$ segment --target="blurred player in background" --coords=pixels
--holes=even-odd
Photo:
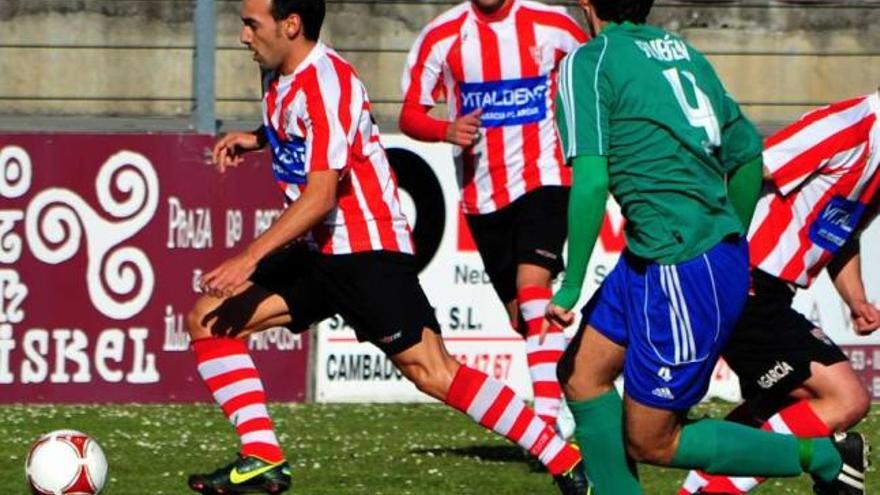
[[[732,413],[731,418],[767,429],[803,437],[820,437],[852,428],[869,412],[870,397],[843,352],[816,326],[790,306],[797,288],[808,288],[826,265],[835,287],[849,309],[855,333],[865,336],[880,328],[880,311],[868,300],[862,278],[859,235],[877,214],[880,183],[880,97],[877,92],[815,110],[767,139],[763,157],[766,186],[750,228],[750,260],[752,268],[752,288],[745,310],[722,355],[739,377],[745,404]],[[712,477],[692,472],[679,494],[705,493],[744,494],[761,482],[755,478]],[[860,473],[852,472],[845,478],[854,490],[843,492],[831,492],[820,485],[818,493],[858,493],[865,481]]]
[[[565,281],[548,308],[548,318],[566,324],[574,319],[570,310],[578,300],[588,261],[599,232],[609,189],[619,204],[626,221],[627,249],[584,310],[581,328],[560,362],[560,377],[576,421],[576,436],[584,453],[584,462],[597,495],[626,495],[643,493],[631,460],[680,468],[700,468],[711,473],[792,476],[807,472],[838,489],[846,472],[864,472],[863,440],[857,433],[840,438],[799,439],[713,418],[688,422],[687,411],[704,397],[718,357],[746,303],[749,283],[748,248],[743,237],[760,194],[762,141],[753,125],[745,118],[704,57],[676,35],[645,23],[653,0],[580,0],[593,31],[601,34],[566,58],[560,72],[558,119],[564,150],[575,171],[569,211],[569,253]],[[620,398],[612,383],[622,371],[625,379],[625,402]]]
[[[236,461],[211,473],[191,475],[188,483],[193,490],[208,494],[251,492],[278,493],[290,488],[291,475],[266,406],[266,397],[259,374],[248,352],[246,336],[276,326],[285,326],[297,333],[338,312],[355,330],[359,338],[378,346],[421,391],[467,414],[477,422],[515,442],[540,459],[554,477],[563,495],[583,495],[589,490],[578,451],[567,443],[507,386],[477,370],[461,365],[446,352],[433,310],[419,284],[409,227],[402,213],[396,184],[374,123],[366,90],[351,65],[318,39],[325,12],[324,0],[243,0],[241,40],[264,69],[271,71],[263,101],[264,124],[258,133],[231,133],[217,142],[213,157],[221,169],[241,163],[241,154],[269,144],[275,178],[289,204],[277,221],[238,255],[228,259],[201,279],[205,295],[198,300],[187,319],[198,371],[240,437],[242,448]]]
[[[534,392],[536,412],[547,422],[555,425],[561,405],[561,390],[556,375],[556,364],[566,346],[561,327],[552,327],[544,341],[538,341],[544,309],[552,294],[551,281],[563,267],[562,250],[566,235],[565,212],[567,207],[571,175],[564,163],[555,127],[553,104],[558,85],[557,72],[559,61],[588,38],[562,7],[552,7],[530,0],[474,0],[462,3],[431,21],[423,30],[410,51],[403,77],[404,102],[400,117],[400,130],[414,139],[432,142],[444,141],[453,144],[462,195],[462,207],[491,283],[506,309],[512,325],[526,340],[526,355]],[[441,98],[447,101],[449,121],[436,119],[428,114]]]

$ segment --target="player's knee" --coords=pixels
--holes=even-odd
[[[663,438],[634,435],[627,435],[626,442],[627,453],[636,462],[658,465],[667,465],[671,463],[675,453],[675,445],[673,441]]]
[[[843,430],[848,429],[854,426],[867,416],[870,410],[871,404],[871,399],[865,388],[859,388],[857,392],[850,394],[847,398],[843,408],[843,412],[841,422],[842,424],[838,426],[837,430]]]
[[[440,400],[444,400],[453,379],[453,375],[443,366],[430,366],[422,363],[400,366],[402,372],[416,387],[420,391],[430,396]]]
[[[575,353],[566,353],[557,365],[557,378],[563,390],[565,397],[570,400],[584,400],[601,395],[611,389],[612,385],[604,383],[600,383],[598,377],[590,373],[577,373],[575,369]]]
[[[210,337],[211,333],[210,329],[206,324],[207,313],[202,309],[200,305],[196,304],[189,311],[186,315],[186,325],[190,336],[193,340],[201,338]]]

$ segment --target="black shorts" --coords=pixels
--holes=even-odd
[[[293,320],[287,327],[294,332],[300,332],[308,329],[311,325],[336,314],[341,315],[354,329],[359,340],[373,343],[388,355],[395,355],[421,342],[423,328],[429,328],[439,334],[440,330],[434,311],[420,285],[414,256],[386,251],[375,251],[341,255],[327,255],[315,253],[300,245],[295,245],[280,250],[262,261],[251,279],[253,283],[283,297]]]
[[[518,264],[531,264],[547,268],[554,278],[563,268],[562,250],[567,236],[567,216],[569,188],[562,186],[543,186],[528,193],[502,209],[492,213],[479,215],[467,215],[468,224],[492,284],[500,299],[505,303],[515,299],[517,294],[516,280]]]
[[[739,378],[744,399],[766,398],[770,396],[780,399],[788,395],[811,376],[810,365],[813,361],[825,365],[847,361],[847,357],[824,333],[805,317],[791,307],[795,291],[787,283],[760,270],[753,270],[752,275],[753,293],[749,297],[742,315],[725,348],[722,355]]]

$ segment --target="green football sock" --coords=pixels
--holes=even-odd
[[[801,439],[801,464],[807,467],[804,469],[826,482],[829,482],[835,479],[842,469],[843,461],[838,451],[829,438],[817,438],[813,439]]]
[[[593,484],[593,495],[638,495],[643,493],[638,480],[635,465],[627,458],[624,441],[623,426],[623,412],[622,401],[616,390],[612,390],[594,399],[567,402],[576,422],[575,436],[581,449],[587,474]]]
[[[826,481],[834,478],[840,470],[842,460],[829,439],[799,439],[793,436],[774,433],[726,421],[704,419],[683,427],[678,448],[671,463],[673,467],[702,470],[711,474],[738,476],[787,477],[797,476],[806,471],[815,474]]]

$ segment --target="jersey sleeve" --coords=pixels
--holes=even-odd
[[[557,52],[564,55],[572,52],[580,46],[588,41],[589,37],[583,29],[578,25],[576,21],[563,11],[558,16],[554,18],[552,26],[556,34],[554,37],[554,47]]]
[[[441,53],[437,48],[436,36],[432,36],[433,31],[430,26],[421,32],[408,54],[401,82],[404,98],[404,102],[418,104],[426,106],[434,106],[443,97],[442,74],[444,61]]]
[[[302,120],[305,127],[306,155],[307,172],[327,170],[344,170],[348,165],[353,137],[353,108],[360,109],[363,105],[363,99],[353,78],[346,84],[341,84],[336,77],[323,79],[320,84],[309,85],[304,92],[306,114]]]
[[[567,161],[579,156],[589,155],[608,156],[608,134],[610,118],[609,114],[613,98],[612,87],[608,76],[607,63],[608,38],[601,36],[567,56],[561,63],[559,75],[559,91],[557,95],[557,124],[564,153]]]
[[[855,112],[855,116],[839,113],[830,117],[826,114],[834,109],[834,105],[805,115],[799,120],[782,129],[766,140],[764,154],[764,163],[771,176],[771,180],[783,196],[789,194],[815,174],[836,174],[840,175],[851,172],[859,167],[863,160],[864,153],[870,146],[870,135],[873,119],[863,119],[861,113]],[[828,118],[819,119],[820,114]]]
[[[725,173],[728,173],[758,157],[762,153],[763,145],[761,137],[755,126],[742,112],[738,104],[729,94],[725,93],[723,97],[724,112],[725,120],[721,130],[721,142],[720,157]]]

